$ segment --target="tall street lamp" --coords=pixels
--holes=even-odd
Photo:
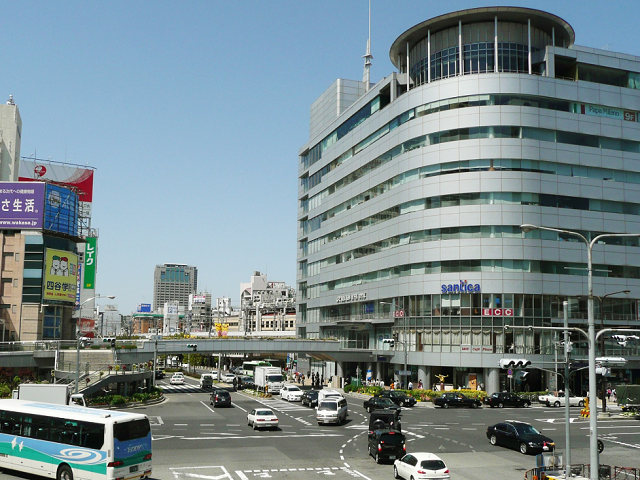
[[[79,382],[80,356],[80,339],[81,337],[79,329],[76,333],[76,363],[75,386],[75,394],[78,394]],[[82,302],[79,307],[78,322],[80,322],[82,318],[82,309],[84,305],[88,302],[98,298],[104,298],[115,299],[115,296],[111,295],[106,296],[96,295],[98,296],[91,297]]]
[[[588,359],[589,383],[589,402],[591,411],[590,420],[590,480],[598,480],[599,465],[597,437],[597,396],[596,373],[596,343],[593,298],[592,250],[594,245],[601,239],[609,237],[640,237],[640,234],[605,234],[597,235],[590,241],[582,234],[574,231],[547,227],[543,227],[531,224],[523,224],[520,227],[524,233],[537,229],[561,233],[577,237],[584,242],[587,248],[588,260],[587,270],[588,282],[588,327],[589,355]]]
[[[601,297],[596,295],[593,296],[599,299],[599,306],[601,326],[601,331],[604,330],[604,314],[603,310],[604,306],[604,301],[607,297],[622,293],[629,294],[631,290],[623,290],[619,291],[606,294]],[[602,384],[601,388],[602,400],[602,413],[606,412],[606,387],[605,376],[603,373],[602,378]],[[601,347],[601,354],[604,358],[606,356],[605,349],[605,340],[604,335],[602,335],[600,349]]]

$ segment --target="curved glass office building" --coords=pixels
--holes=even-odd
[[[522,231],[521,224],[568,230],[592,238],[601,233],[640,233],[640,57],[577,46],[573,29],[566,21],[549,13],[526,8],[494,7],[459,11],[425,21],[402,33],[391,46],[389,57],[398,70],[371,87],[360,81],[338,80],[311,106],[310,139],[299,151],[298,270],[298,334],[304,338],[338,338],[351,355],[335,366],[337,375],[354,376],[357,368],[387,382],[407,368],[415,384],[420,379],[427,388],[436,383],[436,375],[445,375],[444,384],[490,390],[555,388],[556,360],[565,354],[557,331],[536,328],[563,325],[563,302],[568,301],[569,324],[587,329],[587,247],[575,235],[545,230]],[[593,247],[595,315],[597,326],[639,328],[640,246],[638,237],[605,238]],[[597,355],[622,356],[630,361],[624,368],[613,370],[612,382],[635,380],[639,344],[606,336]],[[537,368],[524,375],[516,371],[510,379],[499,367],[500,358],[528,358]],[[574,366],[586,361],[586,338],[572,336]],[[578,394],[587,390],[587,371],[574,374],[572,387]]]

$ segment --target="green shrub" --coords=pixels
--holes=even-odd
[[[345,393],[349,393],[354,391],[356,390],[356,386],[349,384],[348,384],[344,386],[344,389]]]
[[[0,398],[11,398],[12,394],[12,390],[10,386],[6,384],[0,384]]]
[[[111,399],[110,405],[121,405],[127,403],[126,400],[126,398],[120,395],[114,395]]]

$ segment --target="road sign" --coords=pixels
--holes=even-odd
[[[400,317],[404,317],[405,315],[405,311],[403,310],[397,310],[395,311],[394,312],[394,317],[398,318]]]
[[[507,372],[508,378],[512,378],[513,374],[513,370],[511,369],[510,368]]]
[[[398,370],[397,373],[397,375],[404,376],[411,375],[411,371],[409,370]]]

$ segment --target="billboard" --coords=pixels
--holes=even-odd
[[[90,168],[68,164],[57,163],[53,162],[21,158],[19,169],[19,181],[25,182],[29,181],[48,180],[62,185],[66,185],[76,187],[79,197],[79,202],[92,202],[94,170]]]
[[[84,264],[85,269],[84,272],[84,289],[95,289],[95,277],[97,258],[97,237],[87,237],[86,240]]]
[[[43,219],[45,191],[45,184],[41,182],[28,184],[17,182],[0,182],[0,229],[41,229],[43,226]]]
[[[94,337],[95,320],[84,318],[79,319],[79,331],[81,332],[82,336],[90,338]]]
[[[77,288],[77,275],[78,259],[77,255],[67,251],[46,248],[46,253],[44,281],[45,281],[43,297],[44,300],[55,300],[63,302],[75,303]]]
[[[46,183],[45,198],[44,229],[53,231],[69,235],[76,236],[78,231],[78,197],[77,193],[65,187],[49,183]]]
[[[139,313],[150,313],[151,311],[151,304],[138,304],[137,311]]]

